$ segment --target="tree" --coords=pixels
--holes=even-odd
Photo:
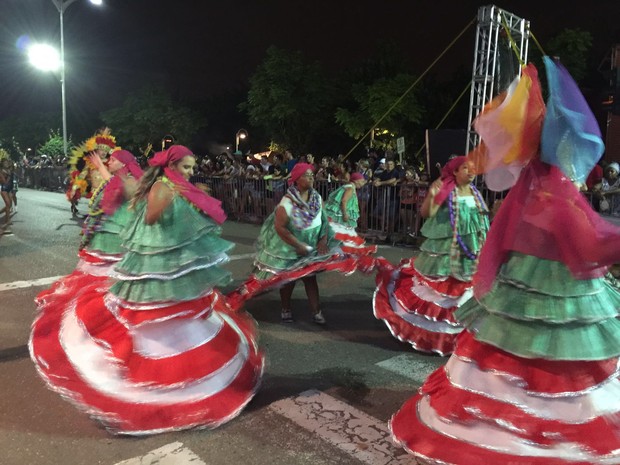
[[[592,36],[590,32],[582,30],[578,29],[565,29],[551,39],[546,46],[546,53],[550,56],[559,56],[561,61],[576,82],[580,82],[588,73],[588,55],[592,46]]]
[[[313,140],[319,137],[322,128],[333,121],[328,109],[333,94],[332,89],[318,63],[305,64],[301,52],[291,52],[271,46],[267,51],[266,58],[259,66],[250,79],[250,88],[246,102],[239,106],[240,110],[247,112],[251,124],[265,131],[275,143],[300,151],[309,149]]]
[[[50,130],[49,133],[48,140],[39,147],[38,150],[39,154],[44,154],[51,158],[55,160],[61,160],[64,156],[64,149],[63,138],[59,131]],[[70,140],[68,142],[68,147],[70,148],[72,144]]]
[[[104,112],[101,117],[105,124],[112,129],[112,132],[119,144],[123,147],[133,151],[140,151],[150,143],[156,148],[160,146],[161,138],[166,134],[173,134],[177,142],[183,144],[188,144],[201,127],[206,126],[206,119],[199,113],[173,100],[171,96],[163,88],[156,86],[147,86],[126,98],[121,107],[115,108]]]

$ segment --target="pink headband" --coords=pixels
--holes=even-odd
[[[167,167],[171,162],[173,163],[178,161],[182,159],[186,156],[193,156],[192,151],[188,148],[184,146],[180,145],[174,145],[163,151],[157,152],[149,161],[149,166]]]
[[[355,172],[350,175],[350,181],[355,181],[359,180],[364,179],[364,177],[361,173],[357,172]]]
[[[305,173],[309,170],[314,171],[314,166],[310,164],[306,163],[297,163],[291,171],[289,180],[287,184],[292,185]]]
[[[465,156],[458,156],[449,161],[443,168],[441,174],[442,185],[441,189],[434,199],[435,204],[440,205],[446,200],[452,190],[455,188],[456,184],[455,171],[459,169],[459,167],[469,159]]]

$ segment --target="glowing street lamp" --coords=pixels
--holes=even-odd
[[[51,0],[58,11],[60,16],[60,56],[51,46],[42,44],[34,45],[29,49],[28,53],[30,61],[38,68],[45,71],[55,71],[60,70],[61,93],[62,103],[63,150],[66,158],[68,152],[67,141],[66,106],[65,75],[64,42],[64,13],[70,6],[78,0]],[[99,6],[103,4],[103,0],[89,0],[91,4]]]
[[[248,136],[248,132],[244,129],[239,129],[236,134],[235,145],[235,152],[239,152],[239,148],[240,140],[246,139]]]

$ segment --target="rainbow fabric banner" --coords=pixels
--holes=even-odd
[[[481,137],[482,143],[467,155],[474,161],[478,173],[484,173],[486,186],[495,191],[503,191],[514,185],[523,167],[528,161],[537,156],[545,111],[538,74],[534,65],[530,64],[522,68],[522,75],[514,80],[506,91],[499,95],[486,105],[482,112],[473,123],[474,128]]]
[[[547,115],[543,126],[541,146],[541,160],[549,164],[556,166],[570,179],[580,183],[584,183],[591,170],[604,153],[604,145],[598,124],[591,110],[576,83],[565,68],[559,61],[546,56],[544,58],[549,89],[549,97],[547,103]]]

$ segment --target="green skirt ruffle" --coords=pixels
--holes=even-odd
[[[234,244],[219,237],[221,230],[212,219],[204,215],[180,196],[176,196],[157,222],[148,226],[144,221],[146,203],[142,202],[136,209],[136,217],[123,233],[124,242],[127,252],[115,268],[118,280],[111,288],[111,292],[124,300],[142,303],[164,301],[182,301],[194,299],[213,287],[225,285],[231,281],[231,273],[217,266],[227,260],[226,252],[232,249]]]
[[[100,229],[92,237],[89,244],[85,247],[88,252],[95,252],[112,255],[118,255],[124,253],[125,249],[122,245],[122,238],[121,234],[130,222],[133,217],[133,212],[130,212],[126,203],[119,207],[113,215],[104,217]]]
[[[604,278],[580,280],[573,277],[568,269],[561,263],[515,253],[502,267],[491,290],[479,300],[471,299],[455,312],[455,318],[463,325],[476,333],[476,338],[520,356],[565,360],[602,360],[620,355],[620,321],[617,317],[620,306],[620,292]]]
[[[155,278],[145,278],[137,280],[120,280],[111,286],[110,291],[115,295],[129,302],[142,303],[147,303],[173,301],[187,301],[197,298],[211,288],[228,284],[231,280],[230,273],[216,266],[199,269],[195,269],[179,276],[169,275],[165,277],[159,276]],[[181,273],[188,270],[178,270]]]

